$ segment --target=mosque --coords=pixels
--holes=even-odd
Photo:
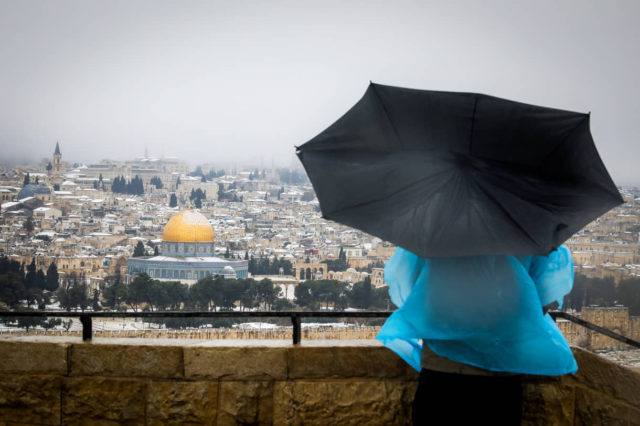
[[[161,255],[150,257],[133,257],[128,260],[128,275],[131,280],[136,274],[145,273],[152,278],[165,281],[180,281],[184,283],[191,284],[209,275],[220,275],[226,278],[248,278],[248,260],[231,260],[214,257],[215,252],[214,231],[205,216],[189,208],[173,215],[164,228]]]

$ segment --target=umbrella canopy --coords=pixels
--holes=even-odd
[[[298,148],[297,153],[314,187],[324,217],[356,228],[391,242],[423,257],[439,257],[496,254],[546,255],[585,225],[623,201],[600,158],[589,130],[589,115],[521,103],[481,94],[418,90],[380,85],[372,83],[360,101],[335,123],[311,140]]]

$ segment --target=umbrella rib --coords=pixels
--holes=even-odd
[[[371,88],[372,87],[375,94],[386,117],[388,122],[392,129],[396,138],[400,145],[404,148],[404,144],[402,142],[400,138],[393,122],[391,119],[389,114],[383,101],[378,92],[375,84],[371,84]]]
[[[525,228],[521,226],[518,222],[500,202],[488,191],[480,184],[477,185],[486,197],[492,201],[496,205],[500,208],[500,209],[510,220],[522,233],[524,235],[536,246],[539,246],[538,242],[533,237]]]
[[[469,145],[468,149],[469,151],[469,155],[473,155],[472,150],[473,133],[476,115],[476,111],[478,99],[478,95],[474,95],[474,101],[472,119],[470,128],[469,139]]]
[[[551,152],[548,153],[542,161],[540,161],[540,164],[545,164],[549,158],[552,158],[555,154],[557,150],[559,150],[562,145],[567,142],[584,122],[585,119],[589,119],[587,115],[583,120],[580,120],[570,132],[563,139],[563,140],[556,145]]]

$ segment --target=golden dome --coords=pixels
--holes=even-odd
[[[205,216],[192,210],[183,210],[173,215],[164,228],[163,237],[163,241],[170,242],[214,242],[214,233],[212,228]]]

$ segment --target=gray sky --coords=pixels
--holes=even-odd
[[[143,155],[147,145],[150,155],[182,156],[193,165],[201,162],[297,165],[293,145],[300,145],[331,124],[361,97],[369,82],[426,89],[480,92],[534,104],[591,113],[592,131],[603,160],[618,184],[640,184],[639,145],[640,77],[640,1],[620,1],[346,1],[162,1],[55,1],[0,0],[0,160],[37,159],[51,155],[58,139],[65,160],[91,162],[105,158],[124,159]]]

